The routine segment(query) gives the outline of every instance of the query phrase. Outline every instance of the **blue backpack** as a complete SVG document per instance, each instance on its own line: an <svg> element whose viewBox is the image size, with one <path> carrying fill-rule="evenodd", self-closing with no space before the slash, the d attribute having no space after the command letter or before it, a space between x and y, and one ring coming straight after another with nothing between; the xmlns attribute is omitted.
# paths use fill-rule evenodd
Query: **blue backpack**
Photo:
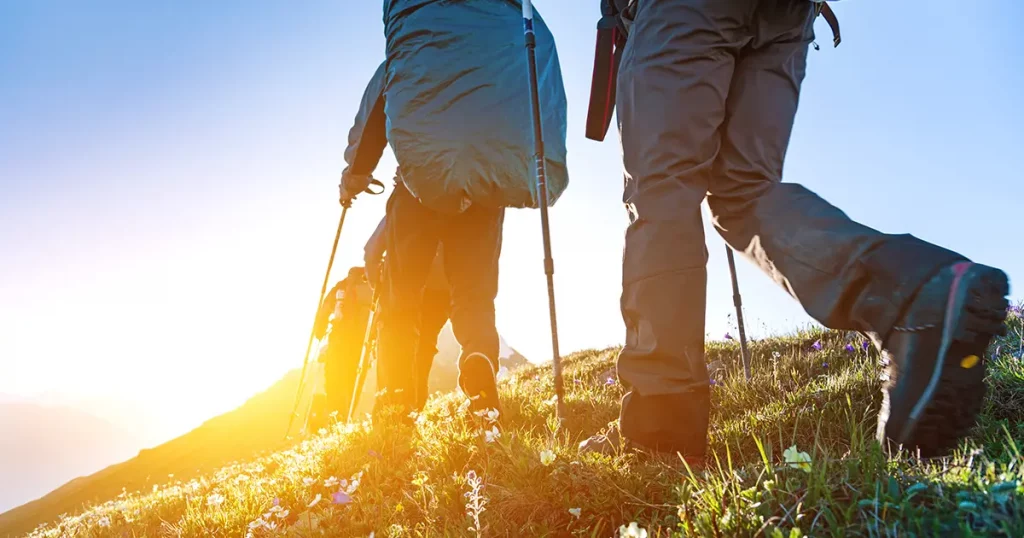
<svg viewBox="0 0 1024 538"><path fill-rule="evenodd" d="M385 0L384 17L387 56L384 89L384 110L387 120L387 137L399 164L401 181L422 204L441 213L459 213L472 204L496 207L538 207L530 90L520 2L516 0ZM554 204L568 184L566 156L566 99L554 38L538 13L534 20L537 43L536 54L546 162L549 206Z"/></svg>

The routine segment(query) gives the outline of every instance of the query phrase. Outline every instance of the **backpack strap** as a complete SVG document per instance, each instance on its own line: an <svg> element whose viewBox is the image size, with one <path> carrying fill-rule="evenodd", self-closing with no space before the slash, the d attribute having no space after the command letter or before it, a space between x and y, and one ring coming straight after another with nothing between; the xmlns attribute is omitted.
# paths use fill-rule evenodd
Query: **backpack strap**
<svg viewBox="0 0 1024 538"><path fill-rule="evenodd" d="M615 107L617 74L625 39L617 17L613 15L606 15L598 22L596 48L585 136L589 139L602 142L610 126L611 117Z"/></svg>
<svg viewBox="0 0 1024 538"><path fill-rule="evenodd" d="M834 12L826 2L823 1L819 3L817 10L817 15L823 17L830 27L833 34L833 39L834 47L838 47L841 41L841 33L838 19Z"/></svg>

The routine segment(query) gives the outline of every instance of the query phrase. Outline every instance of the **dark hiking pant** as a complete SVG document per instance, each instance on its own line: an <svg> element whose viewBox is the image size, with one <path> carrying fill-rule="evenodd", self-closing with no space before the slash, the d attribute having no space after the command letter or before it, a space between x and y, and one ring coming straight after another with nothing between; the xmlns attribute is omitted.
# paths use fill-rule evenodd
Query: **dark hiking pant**
<svg viewBox="0 0 1024 538"><path fill-rule="evenodd" d="M447 289L436 289L427 287L424 291L421 306L419 337L416 349L417 381L418 386L415 403L415 409L419 410L423 408L429 396L429 377L434 358L437 353L437 342L438 336L449 319L451 308L451 295Z"/></svg>
<svg viewBox="0 0 1024 538"><path fill-rule="evenodd" d="M707 254L700 207L706 196L715 225L726 241L758 266L801 303L810 315L827 327L887 334L913 293L934 273L961 256L906 235L887 235L852 221L841 211L801 185L781 182L783 163L794 120L813 31L814 5L807 0L640 0L618 76L617 104L624 158L625 182L624 200L630 216L624 254L621 308L627 331L626 345L618 360L618 373L628 392L623 401L620 425L625 436L639 442L673 450L703 452L706 445L708 377L704 357Z"/></svg>
<svg viewBox="0 0 1024 538"><path fill-rule="evenodd" d="M462 347L460 363L471 353L481 353L489 358L497 369L499 341L495 323L494 303L498 285L498 263L501 247L504 209L472 206L463 213L452 215L437 213L420 204L405 188L398 186L387 203L387 261L385 265L385 284L388 288L382 299L378 368L378 387L382 392L383 404L410 408L416 405L420 388L420 362L416 360L421 326L421 312L425 283L440 242L443 247L444 269L451 291L451 317L453 332Z"/></svg>

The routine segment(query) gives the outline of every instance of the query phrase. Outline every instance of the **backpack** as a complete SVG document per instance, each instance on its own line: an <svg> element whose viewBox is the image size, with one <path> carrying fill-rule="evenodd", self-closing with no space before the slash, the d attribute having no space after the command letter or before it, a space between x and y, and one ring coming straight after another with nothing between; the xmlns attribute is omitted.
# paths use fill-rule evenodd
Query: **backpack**
<svg viewBox="0 0 1024 538"><path fill-rule="evenodd" d="M597 25L597 42L586 128L586 138L603 142L609 128L616 97L616 81L623 48L626 42L638 0L601 0L601 17ZM838 47L841 41L839 22L835 14L824 0L808 0L816 4L816 15L824 18L832 30L834 47Z"/></svg>
<svg viewBox="0 0 1024 538"><path fill-rule="evenodd" d="M474 203L487 207L539 207L539 195L535 177L534 136L527 58L519 0L385 0L384 15L387 61L384 89L387 137L400 167L400 178L412 195L428 208L444 213L460 213ZM554 37L538 13L534 16L536 53L548 187L548 205L553 205L567 186L566 141L567 124L566 99Z"/></svg>

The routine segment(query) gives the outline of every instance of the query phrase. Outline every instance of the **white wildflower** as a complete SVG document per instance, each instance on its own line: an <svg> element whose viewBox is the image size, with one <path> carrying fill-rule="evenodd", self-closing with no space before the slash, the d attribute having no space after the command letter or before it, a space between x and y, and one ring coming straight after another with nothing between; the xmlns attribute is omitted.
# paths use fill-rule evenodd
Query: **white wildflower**
<svg viewBox="0 0 1024 538"><path fill-rule="evenodd" d="M217 507L223 504L225 500L224 496L218 493L213 493L207 497L207 505L211 507Z"/></svg>
<svg viewBox="0 0 1024 538"><path fill-rule="evenodd" d="M304 486L309 487L310 487L317 482L315 479L308 477L305 478L304 477L302 483L303 481Z"/></svg>
<svg viewBox="0 0 1024 538"><path fill-rule="evenodd" d="M312 502L307 505L308 508L312 508L318 504L321 500L322 498L321 494L318 493L315 497Z"/></svg>
<svg viewBox="0 0 1024 538"><path fill-rule="evenodd" d="M628 527L624 525L620 527L619 532L620 538L647 538L648 534L646 530L638 526L637 522L631 522Z"/></svg>
<svg viewBox="0 0 1024 538"><path fill-rule="evenodd" d="M551 450L544 450L540 452L540 460L543 466L549 466L555 461L556 457L555 453Z"/></svg>
<svg viewBox="0 0 1024 538"><path fill-rule="evenodd" d="M332 476L331 477L324 481L324 487L331 488L335 486L338 485L339 481L336 477Z"/></svg>
<svg viewBox="0 0 1024 538"><path fill-rule="evenodd" d="M110 527L111 523L110 518L106 516L102 516L97 522L97 524L101 527Z"/></svg>
<svg viewBox="0 0 1024 538"><path fill-rule="evenodd" d="M578 519L581 515L581 508L572 508L568 510L568 511L571 515Z"/></svg>
<svg viewBox="0 0 1024 538"><path fill-rule="evenodd" d="M501 435L497 427L498 426L493 426L491 430L485 430L485 439L487 443L494 443Z"/></svg>
<svg viewBox="0 0 1024 538"><path fill-rule="evenodd" d="M785 459L785 463L789 465L790 467L802 470L808 473L811 473L811 459L808 453L798 451L796 446L794 445L784 451L783 455Z"/></svg>

